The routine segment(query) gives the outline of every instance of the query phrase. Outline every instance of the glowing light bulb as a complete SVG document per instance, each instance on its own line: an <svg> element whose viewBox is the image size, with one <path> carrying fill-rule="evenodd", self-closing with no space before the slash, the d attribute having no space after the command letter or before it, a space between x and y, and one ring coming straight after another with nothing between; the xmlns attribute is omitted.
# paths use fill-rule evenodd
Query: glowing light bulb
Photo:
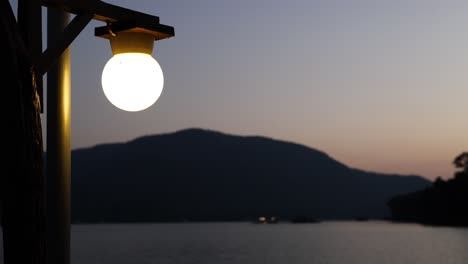
<svg viewBox="0 0 468 264"><path fill-rule="evenodd" d="M161 95L164 83L164 78L162 70L159 64L151 55L143 53L121 53L113 56L105 65L102 75L102 85L104 93L109 101L114 105L122 110L135 112L146 109L155 103Z"/></svg>

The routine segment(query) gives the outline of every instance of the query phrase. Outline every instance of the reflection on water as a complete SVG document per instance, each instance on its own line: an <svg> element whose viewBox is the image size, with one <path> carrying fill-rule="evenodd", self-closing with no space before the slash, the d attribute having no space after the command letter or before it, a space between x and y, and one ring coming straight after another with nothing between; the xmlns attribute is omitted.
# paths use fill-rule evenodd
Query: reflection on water
<svg viewBox="0 0 468 264"><path fill-rule="evenodd" d="M369 221L371 222L325 222L310 224L291 224L287 223L269 224L237 223L194 223L172 224L129 224L73 225L72 230L72 264L121 264L136 263L140 264L153 263L252 264L271 263L306 264L322 263L339 264L362 264L366 263L395 264L442 264L468 264L468 229L439 227L430 227L413 224L397 224Z"/></svg>

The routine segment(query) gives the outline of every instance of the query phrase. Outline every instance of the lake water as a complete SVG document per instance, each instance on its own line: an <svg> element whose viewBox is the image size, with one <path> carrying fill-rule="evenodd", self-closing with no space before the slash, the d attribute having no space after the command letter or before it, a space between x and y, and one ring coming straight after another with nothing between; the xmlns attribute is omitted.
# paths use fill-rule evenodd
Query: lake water
<svg viewBox="0 0 468 264"><path fill-rule="evenodd" d="M269 224L239 223L191 223L169 224L116 224L72 225L72 264L148 264L152 263L167 264L264 264L390 264L468 264L468 228L431 227L414 224L397 224L386 222L340 222L336 221L311 224L291 224L287 223Z"/></svg>

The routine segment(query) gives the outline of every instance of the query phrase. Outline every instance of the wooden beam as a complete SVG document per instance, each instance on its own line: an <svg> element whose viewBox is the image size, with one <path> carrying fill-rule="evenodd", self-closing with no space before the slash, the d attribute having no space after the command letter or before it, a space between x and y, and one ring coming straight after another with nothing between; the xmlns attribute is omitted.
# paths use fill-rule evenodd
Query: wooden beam
<svg viewBox="0 0 468 264"><path fill-rule="evenodd" d="M159 17L143 13L125 8L106 3L102 1L98 0L42 0L42 6L49 7L60 8L66 11L74 14L78 14L84 12L89 12L93 13L94 17L93 18L100 21L107 22L107 21L111 22L129 20L135 20L146 23L151 24L159 24Z"/></svg>
<svg viewBox="0 0 468 264"><path fill-rule="evenodd" d="M85 13L80 15L75 16L74 18L64 30L62 36L56 43L52 43L52 45L49 45L42 55L36 63L36 68L38 72L41 76L46 73L51 66L62 53L73 41L92 19L93 15L90 13Z"/></svg>
<svg viewBox="0 0 468 264"><path fill-rule="evenodd" d="M41 5L50 8L54 8L77 15L67 27L58 43L49 44L48 48L36 62L37 68L41 76L47 72L49 68L60 55L65 50L92 19L102 21L111 26L115 27L115 31L125 31L146 33L154 36L155 41L167 38L174 36L174 28L170 26L159 24L159 17L124 8L103 2L99 0L41 0ZM110 33L107 27L99 27L95 29L95 35L99 37L109 38Z"/></svg>

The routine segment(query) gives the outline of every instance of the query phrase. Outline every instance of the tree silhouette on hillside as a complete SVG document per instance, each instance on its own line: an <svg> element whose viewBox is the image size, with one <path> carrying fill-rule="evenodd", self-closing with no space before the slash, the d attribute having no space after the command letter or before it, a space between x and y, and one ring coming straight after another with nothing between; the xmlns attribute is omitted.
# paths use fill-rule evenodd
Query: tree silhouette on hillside
<svg viewBox="0 0 468 264"><path fill-rule="evenodd" d="M453 162L456 168L461 168L462 170L462 172L467 173L468 171L468 152L464 152L457 156Z"/></svg>
<svg viewBox="0 0 468 264"><path fill-rule="evenodd" d="M445 181L439 176L431 186L419 191L397 196L389 200L387 205L389 206L392 214L392 219L396 221L409 222L415 222L433 225L462 226L468 226L468 213L466 212L468 208L468 152L463 152L453 159L453 165L459 170L454 173L454 177Z"/></svg>

